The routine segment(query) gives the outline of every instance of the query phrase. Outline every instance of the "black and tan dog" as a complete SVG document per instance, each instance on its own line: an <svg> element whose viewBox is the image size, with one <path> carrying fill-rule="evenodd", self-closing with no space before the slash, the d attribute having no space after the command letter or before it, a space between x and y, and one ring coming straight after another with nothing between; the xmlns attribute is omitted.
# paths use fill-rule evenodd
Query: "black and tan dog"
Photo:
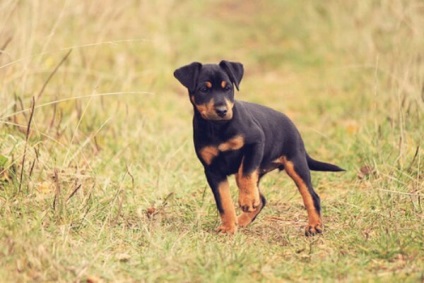
<svg viewBox="0 0 424 283"><path fill-rule="evenodd" d="M308 214L309 222L305 229L305 235L312 235L322 232L322 222L320 214L320 198L314 190L311 183L310 170L321 171L344 171L337 166L314 160L307 154L301 136L293 123L288 117L281 113L260 105L234 100L234 87L238 90L244 72L242 64L223 60L218 64L203 64L195 62L177 69L173 74L188 90L190 100L194 107L194 117L193 121L195 150L197 155L204 167L207 180L213 192L217 207L221 216L222 224L217 230L226 233L235 233L238 227L245 227L253 221L265 205L266 201L258 188L260 180L265 174L275 169L285 170L295 183L301 195ZM236 174L236 182L239 189L239 205L243 212L238 218L231 198L227 176Z"/></svg>

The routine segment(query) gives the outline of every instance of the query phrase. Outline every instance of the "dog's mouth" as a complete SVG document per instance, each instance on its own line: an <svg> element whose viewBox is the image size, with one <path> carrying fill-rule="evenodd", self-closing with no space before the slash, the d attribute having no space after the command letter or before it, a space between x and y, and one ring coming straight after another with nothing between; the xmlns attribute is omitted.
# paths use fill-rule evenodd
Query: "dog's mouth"
<svg viewBox="0 0 424 283"><path fill-rule="evenodd" d="M231 120L233 116L232 111L224 114L220 114L212 112L200 112L201 116L206 120L217 121L226 121Z"/></svg>

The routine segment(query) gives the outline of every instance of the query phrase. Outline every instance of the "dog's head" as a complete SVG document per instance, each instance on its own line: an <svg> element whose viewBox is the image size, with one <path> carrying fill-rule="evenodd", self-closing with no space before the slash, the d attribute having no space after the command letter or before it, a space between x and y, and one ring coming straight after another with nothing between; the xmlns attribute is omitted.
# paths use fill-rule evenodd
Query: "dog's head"
<svg viewBox="0 0 424 283"><path fill-rule="evenodd" d="M234 96L234 85L239 91L239 85L243 75L243 65L240 63L222 60L219 64L202 64L198 62L194 62L188 65L182 67L175 70L174 75L188 90L191 101L197 111L199 112L203 119L209 120L220 121L231 120L233 116Z"/></svg>

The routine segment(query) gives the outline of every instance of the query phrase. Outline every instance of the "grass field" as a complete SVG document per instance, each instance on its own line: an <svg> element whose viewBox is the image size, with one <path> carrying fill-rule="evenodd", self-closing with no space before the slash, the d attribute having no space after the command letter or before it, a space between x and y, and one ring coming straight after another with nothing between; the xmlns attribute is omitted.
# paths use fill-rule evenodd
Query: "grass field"
<svg viewBox="0 0 424 283"><path fill-rule="evenodd" d="M424 282L424 39L424 4L421 0L326 1L322 2L309 0L225 1L216 0L158 1L39 1L1 0L0 8L0 282L283 282L287 281L394 282ZM220 221L211 193L193 149L191 122L193 111L184 89L172 76L174 69L192 61L218 62L222 59L243 62L246 71L237 98L270 106L289 115L301 131L310 154L317 159L335 163L348 170L344 173L313 173L314 185L322 200L325 234L309 238L303 236L303 228L307 220L301 198L293 182L283 173L273 172L263 179L262 187L269 203L256 221L233 236L223 236L214 232ZM235 200L237 195L236 183L231 180Z"/></svg>

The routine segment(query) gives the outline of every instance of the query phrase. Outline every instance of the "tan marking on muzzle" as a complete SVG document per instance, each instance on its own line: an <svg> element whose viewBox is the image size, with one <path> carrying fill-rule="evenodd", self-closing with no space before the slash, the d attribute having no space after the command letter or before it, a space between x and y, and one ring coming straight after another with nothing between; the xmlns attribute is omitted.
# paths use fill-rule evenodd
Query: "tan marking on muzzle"
<svg viewBox="0 0 424 283"><path fill-rule="evenodd" d="M208 103L197 105L199 104L195 104L196 107L199 112L203 118L208 120L213 119L217 116L215 112L214 101L212 98Z"/></svg>

